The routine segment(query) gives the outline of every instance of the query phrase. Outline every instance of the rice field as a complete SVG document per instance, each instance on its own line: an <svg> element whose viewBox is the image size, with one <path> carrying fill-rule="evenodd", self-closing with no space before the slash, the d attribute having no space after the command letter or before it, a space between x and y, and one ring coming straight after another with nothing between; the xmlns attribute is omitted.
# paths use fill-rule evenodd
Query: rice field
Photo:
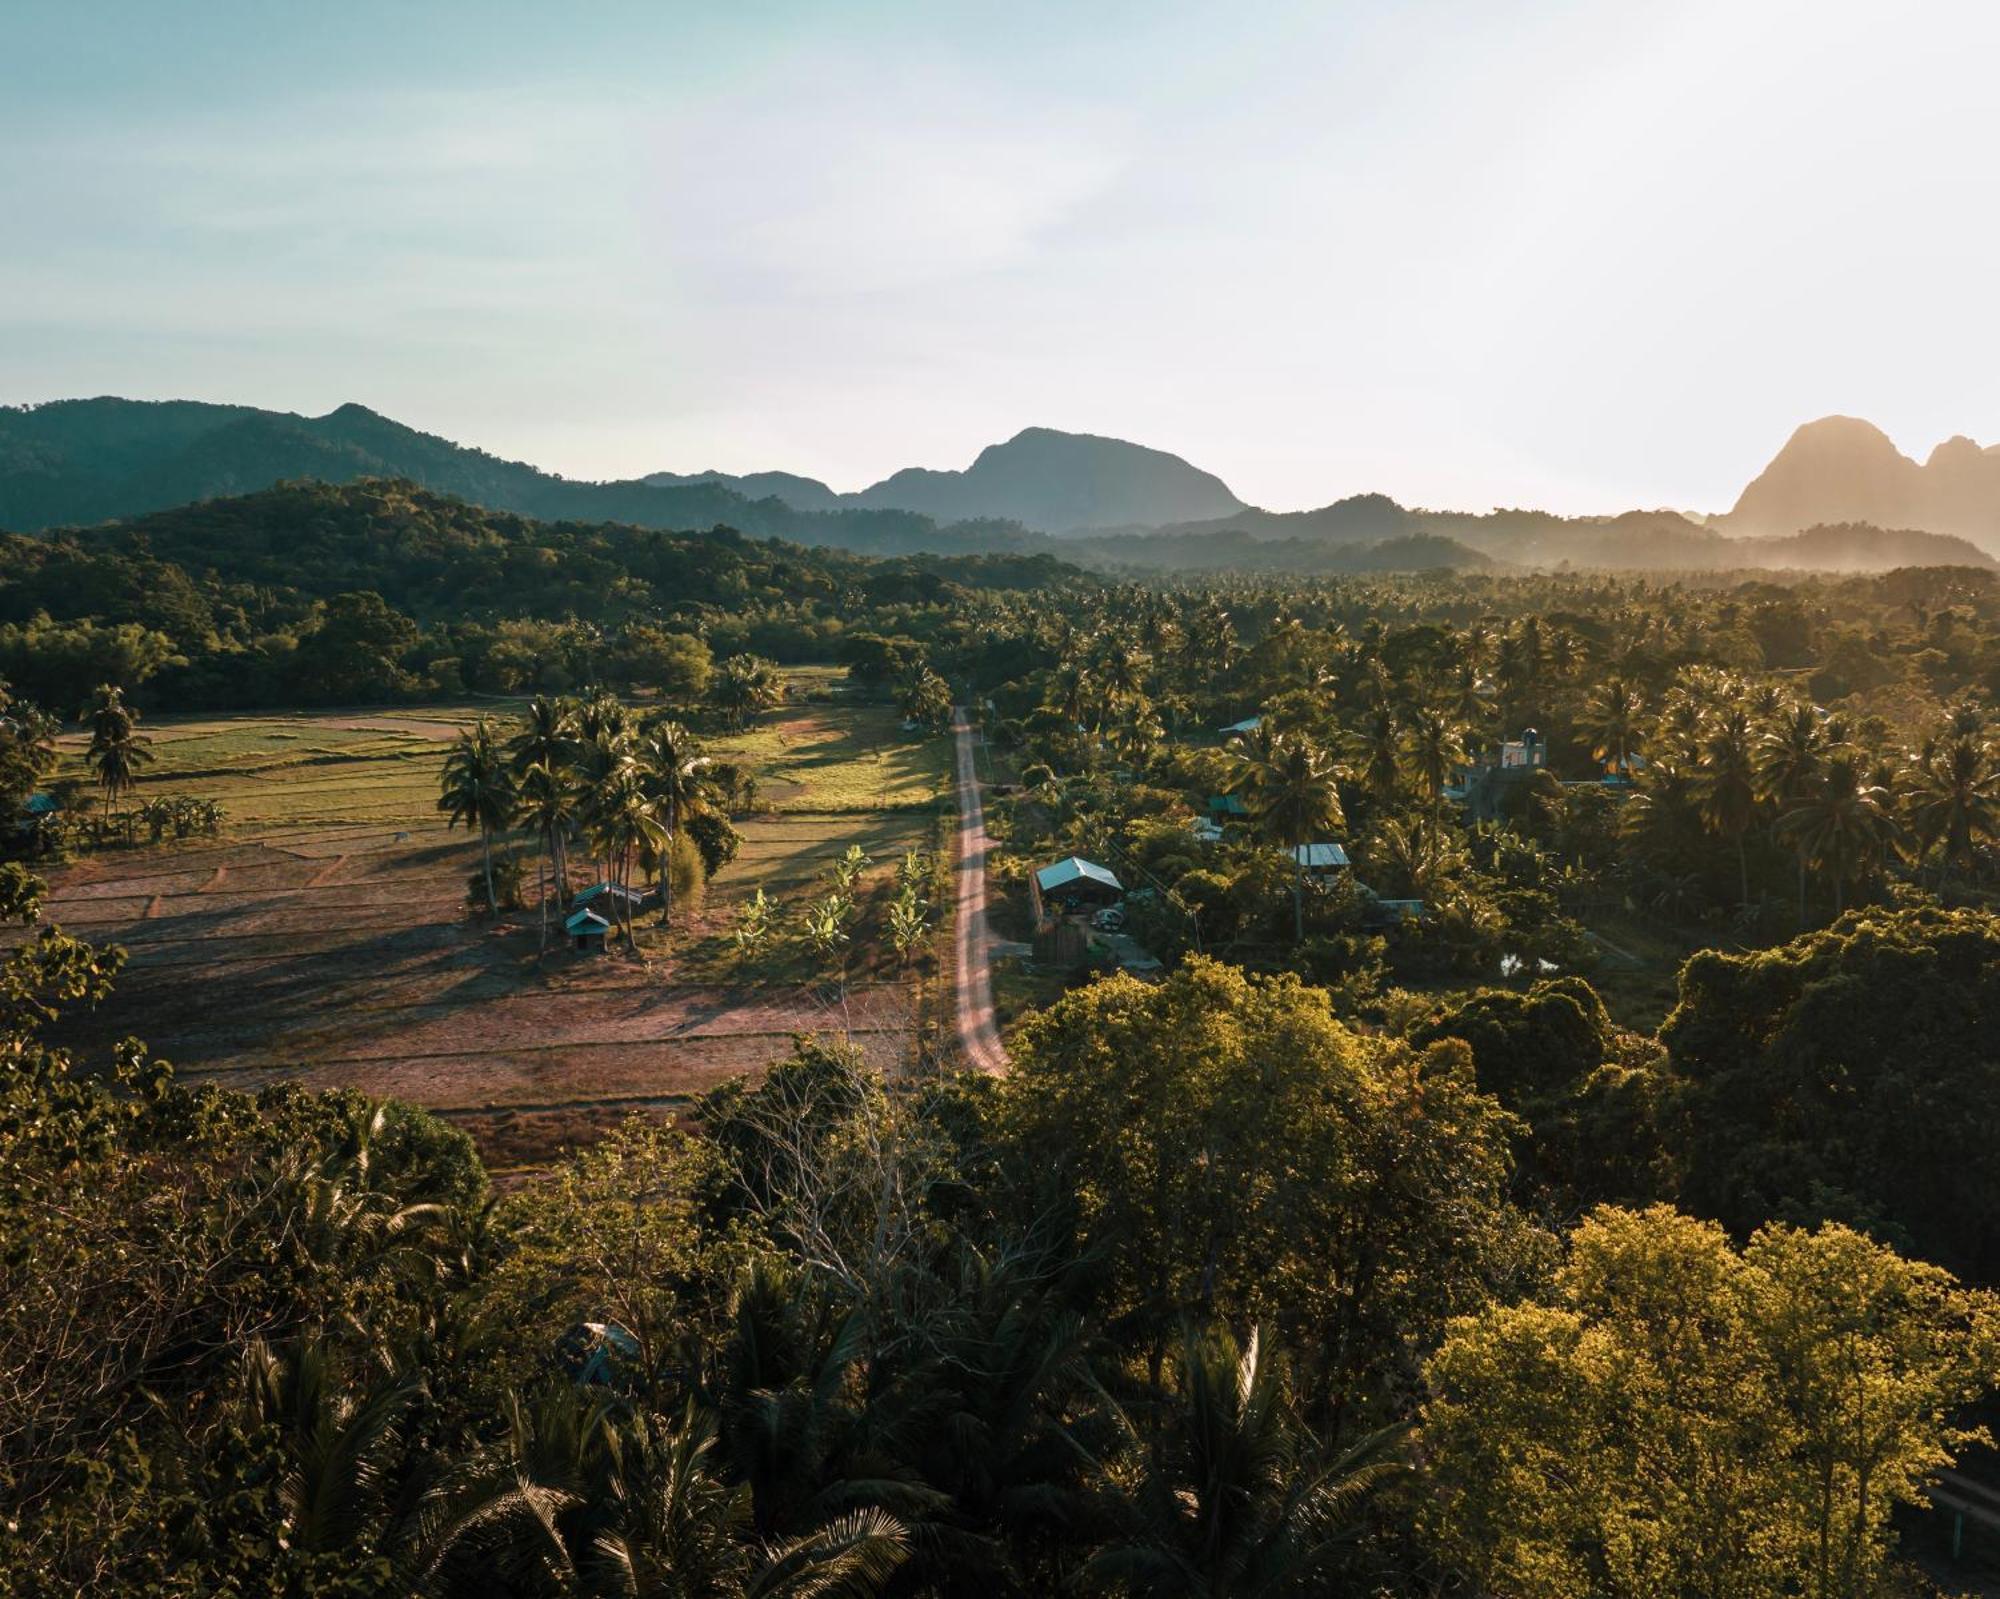
<svg viewBox="0 0 2000 1599"><path fill-rule="evenodd" d="M751 969L733 958L728 932L740 902L760 888L784 912L810 896L833 860L858 843L876 863L863 889L878 894L904 849L934 843L950 745L904 733L894 712L827 697L824 672L803 677L807 693L743 734L709 741L713 754L752 766L763 790L760 814L737 818L742 850L668 932L644 927L637 955L539 954L538 916L516 912L493 924L467 913L467 887L480 858L475 838L447 829L434 807L439 771L450 741L482 714L510 716L514 706L456 705L382 711L176 719L147 723L155 757L136 798L183 794L222 802L228 814L222 838L97 851L52 871L49 916L80 935L125 946L131 956L115 997L98 1013L66 1021L56 1041L99 1059L119 1037L140 1036L185 1075L248 1088L284 1079L411 1099L464 1123L497 1169L533 1167L633 1110L672 1115L717 1083L767 1066L800 1031L843 1031L875 1064L892 1071L909 1060L917 1032L917 982L860 950L837 1004L826 983L779 959Z"/></svg>

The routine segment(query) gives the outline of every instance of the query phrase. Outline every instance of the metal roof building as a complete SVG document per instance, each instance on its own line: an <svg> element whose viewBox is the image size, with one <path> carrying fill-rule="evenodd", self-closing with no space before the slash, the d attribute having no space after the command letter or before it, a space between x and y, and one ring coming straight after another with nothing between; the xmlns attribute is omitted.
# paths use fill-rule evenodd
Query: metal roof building
<svg viewBox="0 0 2000 1599"><path fill-rule="evenodd" d="M1035 874L1036 885L1044 899L1106 901L1122 897L1124 891L1118 878L1108 869L1096 863L1072 856L1038 870Z"/></svg>
<svg viewBox="0 0 2000 1599"><path fill-rule="evenodd" d="M1320 872L1347 868L1351 864L1342 846L1333 842L1314 842L1297 846L1290 852L1297 866L1306 872Z"/></svg>

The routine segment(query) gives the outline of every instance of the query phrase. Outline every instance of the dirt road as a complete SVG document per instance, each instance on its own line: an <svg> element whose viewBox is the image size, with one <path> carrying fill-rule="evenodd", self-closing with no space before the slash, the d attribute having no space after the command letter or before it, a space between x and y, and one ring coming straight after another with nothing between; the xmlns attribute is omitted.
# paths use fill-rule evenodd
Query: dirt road
<svg viewBox="0 0 2000 1599"><path fill-rule="evenodd" d="M957 1029L966 1060L974 1069L995 1074L1005 1071L1007 1062L996 1024L991 986L990 941L985 909L986 863L990 844L985 829L975 759L975 734L962 707L954 711L959 814L956 883L956 1003Z"/></svg>

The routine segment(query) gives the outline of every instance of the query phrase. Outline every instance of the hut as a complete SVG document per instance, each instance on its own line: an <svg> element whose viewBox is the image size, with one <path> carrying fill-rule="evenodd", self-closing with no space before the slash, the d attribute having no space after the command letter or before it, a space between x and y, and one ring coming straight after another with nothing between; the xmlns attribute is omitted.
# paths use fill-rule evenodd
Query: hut
<svg viewBox="0 0 2000 1599"><path fill-rule="evenodd" d="M606 940L612 929L612 923L607 918L588 906L572 912L564 921L564 933L574 941L574 947L581 952L602 952L606 946Z"/></svg>
<svg viewBox="0 0 2000 1599"><path fill-rule="evenodd" d="M572 909L592 908L603 914L622 913L642 909L652 902L653 896L649 890L641 890L602 880L572 897Z"/></svg>
<svg viewBox="0 0 2000 1599"><path fill-rule="evenodd" d="M1322 876L1348 869L1350 862L1342 846L1334 842L1311 842L1294 847L1291 854L1297 868L1303 873L1313 876Z"/></svg>
<svg viewBox="0 0 2000 1599"><path fill-rule="evenodd" d="M1035 874L1035 884L1043 904L1065 910L1114 904L1123 898L1124 889L1115 874L1101 865L1073 856L1040 869Z"/></svg>

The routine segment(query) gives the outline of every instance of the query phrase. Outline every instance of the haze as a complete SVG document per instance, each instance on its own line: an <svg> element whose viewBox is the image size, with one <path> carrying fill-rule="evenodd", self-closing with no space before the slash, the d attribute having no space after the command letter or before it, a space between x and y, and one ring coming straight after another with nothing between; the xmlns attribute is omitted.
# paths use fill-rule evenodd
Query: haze
<svg viewBox="0 0 2000 1599"><path fill-rule="evenodd" d="M13 4L0 21L0 401L106 393L241 401L318 413L346 400L574 476L786 468L853 489L901 465L954 466L1029 423L1112 434L1179 452L1278 510L1376 489L1415 505L1723 508L1797 423L1834 410L1869 416L1917 454L1951 433L2000 436L1991 302L2000 267L1995 177L2000 10L1968 4L1230 5L335 7Z"/></svg>

